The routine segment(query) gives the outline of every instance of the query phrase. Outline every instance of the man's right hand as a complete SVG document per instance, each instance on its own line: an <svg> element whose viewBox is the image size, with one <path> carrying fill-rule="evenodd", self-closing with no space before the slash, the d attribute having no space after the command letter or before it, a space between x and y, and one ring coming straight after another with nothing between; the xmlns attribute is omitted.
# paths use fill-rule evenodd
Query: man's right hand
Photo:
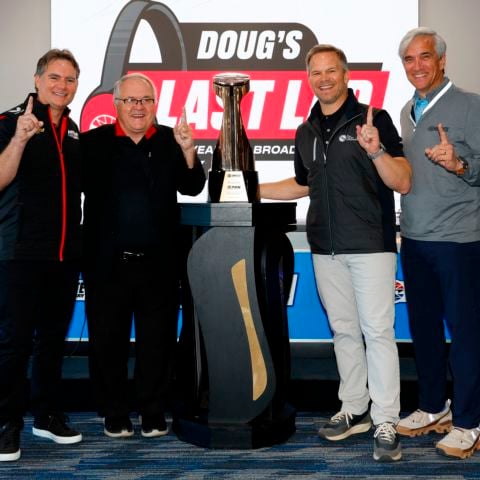
<svg viewBox="0 0 480 480"><path fill-rule="evenodd" d="M34 135L43 131L43 122L38 120L32 112L33 108L33 97L30 96L28 100L27 106L24 113L20 116L18 118L16 129L14 137L20 142L25 143Z"/></svg>

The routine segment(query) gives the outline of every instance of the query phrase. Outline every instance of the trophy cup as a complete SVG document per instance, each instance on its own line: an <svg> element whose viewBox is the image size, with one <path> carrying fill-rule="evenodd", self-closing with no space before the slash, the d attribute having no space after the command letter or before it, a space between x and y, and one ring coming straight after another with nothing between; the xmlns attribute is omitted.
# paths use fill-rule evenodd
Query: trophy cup
<svg viewBox="0 0 480 480"><path fill-rule="evenodd" d="M222 73L214 76L213 81L214 92L223 100L224 111L220 133L213 155L208 185L209 195L209 201L214 203L221 202L258 202L258 175L254 168L253 151L246 135L241 116L240 105L241 99L249 90L249 76L241 73Z"/></svg>

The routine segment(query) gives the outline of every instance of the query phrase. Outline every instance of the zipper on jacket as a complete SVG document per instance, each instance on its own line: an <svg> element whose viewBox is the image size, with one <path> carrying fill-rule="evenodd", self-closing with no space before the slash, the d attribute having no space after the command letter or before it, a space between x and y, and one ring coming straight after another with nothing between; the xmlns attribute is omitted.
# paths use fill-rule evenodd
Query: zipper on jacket
<svg viewBox="0 0 480 480"><path fill-rule="evenodd" d="M61 175L61 192L62 206L61 229L61 235L58 253L60 262L64 260L64 252L66 233L67 211L66 175L65 164L63 152L63 140L67 130L67 118L62 115L60 129L60 135L58 135L57 130L53 121L50 108L48 110L51 126L58 151Z"/></svg>
<svg viewBox="0 0 480 480"><path fill-rule="evenodd" d="M327 156L329 148L331 141L340 129L353 121L358 117L360 117L363 115L360 113L337 126L329 138L326 146L323 150L324 174L326 194L327 205L328 219L328 227L330 236L331 254L333 260L335 253L335 249L333 244L332 217L331 219L330 201L328 187L327 164Z"/></svg>
<svg viewBox="0 0 480 480"><path fill-rule="evenodd" d="M333 243L332 221L330 211L330 201L328 187L327 166L327 151L329 144L328 142L327 145L323 150L323 154L324 176L323 174L325 186L326 197L328 224L328 228L330 239L330 247L332 259L334 258L335 254Z"/></svg>

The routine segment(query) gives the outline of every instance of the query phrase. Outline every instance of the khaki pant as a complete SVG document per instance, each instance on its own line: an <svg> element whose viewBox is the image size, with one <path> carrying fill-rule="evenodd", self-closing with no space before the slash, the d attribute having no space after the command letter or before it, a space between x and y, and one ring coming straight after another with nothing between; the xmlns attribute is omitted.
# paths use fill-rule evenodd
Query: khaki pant
<svg viewBox="0 0 480 480"><path fill-rule="evenodd" d="M388 421L396 423L399 419L400 401L400 382L398 353L394 335L394 306L396 259L396 253L387 253L324 255L313 254L313 260L318 293L325 308L332 331L337 364L340 378L339 397L342 402L341 410L354 414L360 414L366 411L371 400L371 417L375 425Z"/></svg>

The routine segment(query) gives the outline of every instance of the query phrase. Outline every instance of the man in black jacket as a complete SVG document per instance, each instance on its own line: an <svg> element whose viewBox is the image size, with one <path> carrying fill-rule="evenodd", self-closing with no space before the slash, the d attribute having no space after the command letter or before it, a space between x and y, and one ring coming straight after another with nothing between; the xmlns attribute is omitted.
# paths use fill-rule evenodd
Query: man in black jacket
<svg viewBox="0 0 480 480"><path fill-rule="evenodd" d="M342 402L341 410L318 431L321 437L335 442L370 429L372 419L375 426L374 441L374 459L378 461L393 461L401 459L401 449L395 428L399 418L399 365L394 333L394 294L396 263L395 220L393 190L406 194L410 187L411 169L403 154L401 140L387 112L383 110L376 111L359 103L348 86L349 73L345 53L332 45L317 45L310 50L306 59L309 83L318 100L305 123L298 127L295 142L295 177L260 186L261 197L287 200L309 195L310 203L307 218L307 236L312 251L317 288L333 331L333 339L340 379L339 397Z"/></svg>
<svg viewBox="0 0 480 480"><path fill-rule="evenodd" d="M23 416L26 409L25 392L29 356L33 348L31 388L31 409L34 415L33 434L51 439L58 443L75 443L81 441L82 435L68 426L66 417L60 410L58 403L64 342L73 310L78 283L80 251L81 185L81 166L78 128L68 116L69 110L67 106L73 99L78 85L79 67L70 51L53 49L39 59L34 77L36 93L30 94L24 103L0 115L0 428L0 462L20 459L20 432L23 427Z"/></svg>
<svg viewBox="0 0 480 480"><path fill-rule="evenodd" d="M157 97L154 85L148 77L140 74L130 74L121 78L114 86L114 99L117 111L117 122L82 134L85 194L84 215L86 309L89 329L91 376L97 391L100 415L104 416L104 433L111 437L128 437L133 435L127 387L127 369L132 321L134 315L136 357L134 379L137 409L141 419L141 434L147 438L167 434L164 412L170 385L173 355L176 342L179 303L177 265L179 209L177 203L177 192L194 196L202 191L206 176L195 151L192 132L184 117L174 129L154 123Z"/></svg>

